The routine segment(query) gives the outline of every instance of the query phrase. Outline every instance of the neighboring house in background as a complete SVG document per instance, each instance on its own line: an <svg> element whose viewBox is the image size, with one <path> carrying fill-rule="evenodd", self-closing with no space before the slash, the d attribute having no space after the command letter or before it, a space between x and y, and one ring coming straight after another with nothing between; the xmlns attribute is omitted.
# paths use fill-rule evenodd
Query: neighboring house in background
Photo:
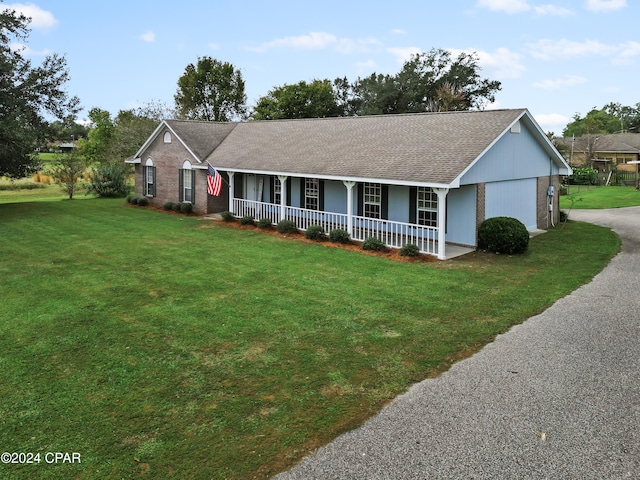
<svg viewBox="0 0 640 480"><path fill-rule="evenodd" d="M472 247L477 246L477 229L484 219L497 216L517 217L530 230L547 228L559 220L557 192L561 175L570 175L571 169L526 109L329 118L221 123L170 120L162 122L136 154L125 162L135 164L135 193L150 197L151 204L159 206L168 201L187 201L193 203L195 213L205 214L228 210L238 217L252 214L256 219L268 217L274 224L283 219L292 219L301 230L315 223L327 230L343 227L357 241L375 235L391 247L398 248L407 243L417 244L422 252L446 259L446 243ZM225 179L221 197L208 196L206 185L207 162L216 168Z"/></svg>
<svg viewBox="0 0 640 480"><path fill-rule="evenodd" d="M636 172L636 164L628 163L640 160L640 133L620 133L618 134L604 134L586 135L574 138L566 137L553 139L558 145L562 145L570 164L576 166L591 166L599 170L608 170L613 167L620 171Z"/></svg>

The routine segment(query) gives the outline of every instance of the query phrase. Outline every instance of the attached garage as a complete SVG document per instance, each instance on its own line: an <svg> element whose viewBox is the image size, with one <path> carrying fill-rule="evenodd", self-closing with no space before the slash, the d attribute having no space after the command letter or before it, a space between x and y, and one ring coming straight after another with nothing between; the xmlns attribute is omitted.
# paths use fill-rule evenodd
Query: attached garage
<svg viewBox="0 0 640 480"><path fill-rule="evenodd" d="M490 218L500 216L504 216L516 218L522 222L529 230L533 230L537 228L537 178L528 178L522 179L487 183L485 186L485 218Z"/></svg>

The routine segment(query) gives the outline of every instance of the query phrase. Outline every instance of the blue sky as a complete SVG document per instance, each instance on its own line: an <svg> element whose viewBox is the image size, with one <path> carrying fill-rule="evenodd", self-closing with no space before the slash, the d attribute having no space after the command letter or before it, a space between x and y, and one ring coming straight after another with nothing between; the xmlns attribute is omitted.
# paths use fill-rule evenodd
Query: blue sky
<svg viewBox="0 0 640 480"><path fill-rule="evenodd" d="M492 108L528 108L544 130L559 133L575 114L585 115L592 107L600 108L611 101L631 106L640 102L637 85L640 74L640 2L631 0L452 0L447 2L418 0L305 2L284 0L185 0L172 2L140 0L93 2L70 0L38 0L20 3L6 0L0 6L23 11L34 19L24 53L36 64L48 53L65 54L71 79L67 90L81 99L83 119L91 107L100 107L113 113L154 101L172 105L177 83L187 65L206 55L232 64L242 72L250 106L273 87L316 79L346 77L351 81L375 73L397 73L410 54L437 48L478 53L483 76L503 83Z"/></svg>

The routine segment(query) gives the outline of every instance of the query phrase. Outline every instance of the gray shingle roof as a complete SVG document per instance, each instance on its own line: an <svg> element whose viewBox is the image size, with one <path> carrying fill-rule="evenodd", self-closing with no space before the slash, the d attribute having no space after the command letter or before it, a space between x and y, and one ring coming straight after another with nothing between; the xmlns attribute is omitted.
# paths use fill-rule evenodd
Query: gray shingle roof
<svg viewBox="0 0 640 480"><path fill-rule="evenodd" d="M221 143L237 125L236 123L222 123L199 121L169 120L165 122L196 156L200 161L204 161L214 149L218 147Z"/></svg>
<svg viewBox="0 0 640 480"><path fill-rule="evenodd" d="M595 152L622 153L640 153L640 133L620 133L618 134L605 134L577 137L574 139L571 137L564 137L556 139L559 143L570 147L573 143L575 151L586 151L588 146L588 142L591 141Z"/></svg>
<svg viewBox="0 0 640 480"><path fill-rule="evenodd" d="M477 159L488 147L525 113L526 109L455 112L296 120L254 121L238 124L206 159L215 167L222 170L230 169L288 173L292 174L365 178L388 180L449 184Z"/></svg>

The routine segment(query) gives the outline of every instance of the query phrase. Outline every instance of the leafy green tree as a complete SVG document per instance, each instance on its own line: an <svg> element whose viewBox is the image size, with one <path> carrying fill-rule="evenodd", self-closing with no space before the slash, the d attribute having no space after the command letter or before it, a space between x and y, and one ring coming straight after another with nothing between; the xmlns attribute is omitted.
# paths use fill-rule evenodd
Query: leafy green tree
<svg viewBox="0 0 640 480"><path fill-rule="evenodd" d="M273 89L265 96L259 99L251 117L257 120L290 119L333 117L341 115L341 110L338 105L331 80L314 80L310 83L302 81L292 85L284 85Z"/></svg>
<svg viewBox="0 0 640 480"><path fill-rule="evenodd" d="M125 164L110 163L112 164L98 164L92 168L91 183L88 187L87 192L102 197L114 198L127 196L130 190L127 180L128 173Z"/></svg>
<svg viewBox="0 0 640 480"><path fill-rule="evenodd" d="M86 165L77 155L73 154L59 158L57 164L52 167L51 175L55 182L59 183L69 199L73 199L77 184L80 178L82 178L86 168Z"/></svg>
<svg viewBox="0 0 640 480"><path fill-rule="evenodd" d="M576 113L573 118L573 121L568 124L563 131L563 136L568 137L574 136L578 137L586 135L596 135L616 132L620 130L620 119L611 113L609 113L603 109L596 109L595 107L583 117Z"/></svg>
<svg viewBox="0 0 640 480"><path fill-rule="evenodd" d="M481 109L495 100L495 93L501 89L501 83L498 81L481 78L477 55L463 52L453 59L451 52L443 49L433 49L428 52L413 55L403 66L399 73L395 75L372 74L368 77L356 81L353 87L357 114L411 113L429 111L443 111Z"/></svg>
<svg viewBox="0 0 640 480"><path fill-rule="evenodd" d="M10 8L0 11L0 174L12 177L22 177L33 173L39 165L33 151L37 146L43 144L48 130L47 115L60 119L78 112L79 100L75 97L69 97L64 87L69 78L64 57L54 54L47 56L40 66L33 66L29 60L23 57L21 50L15 50L11 43L17 40L26 40L30 31L28 27L30 19Z"/></svg>
<svg viewBox="0 0 640 480"><path fill-rule="evenodd" d="M115 126L108 111L97 108L92 108L89 112L89 118L91 122L91 126L86 139L83 139L78 142L78 153L84 157L90 163L98 163L110 160L109 149L113 138Z"/></svg>
<svg viewBox="0 0 640 480"><path fill-rule="evenodd" d="M241 72L228 62L221 62L210 57L206 56L198 59L196 65L190 64L186 67L184 74L178 79L178 90L174 97L177 111L182 118L210 121L228 121L238 118L245 118L247 113L245 85Z"/></svg>

